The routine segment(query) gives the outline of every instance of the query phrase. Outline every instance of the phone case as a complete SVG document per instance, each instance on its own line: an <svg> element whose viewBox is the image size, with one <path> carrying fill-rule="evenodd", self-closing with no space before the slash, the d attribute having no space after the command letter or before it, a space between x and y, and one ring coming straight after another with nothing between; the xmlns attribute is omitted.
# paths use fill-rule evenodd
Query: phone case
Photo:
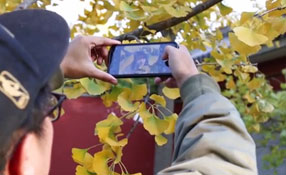
<svg viewBox="0 0 286 175"><path fill-rule="evenodd" d="M117 78L135 78L152 77L170 77L173 75L170 73L144 73L140 74L110 74ZM177 43L175 42L156 42L152 43L140 43L124 44L120 44L126 46L143 45L141 46L148 45L167 44L169 44L176 47L177 48L179 47ZM108 58L109 62L109 64L107 65L110 65L112 61L113 55L116 45L114 46L112 46L109 52ZM108 73L110 73L110 67L108 66Z"/></svg>

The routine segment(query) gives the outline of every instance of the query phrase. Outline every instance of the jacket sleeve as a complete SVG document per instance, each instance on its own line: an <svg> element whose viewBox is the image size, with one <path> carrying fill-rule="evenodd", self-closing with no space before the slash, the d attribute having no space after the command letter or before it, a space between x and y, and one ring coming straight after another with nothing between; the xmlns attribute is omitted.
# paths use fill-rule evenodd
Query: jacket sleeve
<svg viewBox="0 0 286 175"><path fill-rule="evenodd" d="M200 74L189 78L181 88L181 95L184 106L176 125L175 137L174 160L171 166L158 173L158 175L256 175L257 173L255 144L248 132L238 112L229 100L220 95L220 91L218 85L208 76L204 74Z"/></svg>

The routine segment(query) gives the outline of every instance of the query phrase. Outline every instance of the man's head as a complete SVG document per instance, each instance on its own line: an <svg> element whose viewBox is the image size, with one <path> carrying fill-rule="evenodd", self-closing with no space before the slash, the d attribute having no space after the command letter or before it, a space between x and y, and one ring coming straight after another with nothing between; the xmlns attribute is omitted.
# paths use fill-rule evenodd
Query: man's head
<svg viewBox="0 0 286 175"><path fill-rule="evenodd" d="M69 29L65 21L58 15L52 12L41 10L24 10L0 15L0 173L11 174L19 174L24 171L28 174L47 174L50 158L52 139L52 128L51 123L46 117L48 110L47 105L49 102L51 88L49 85L53 76L59 69L59 65L65 54L68 45L69 35ZM30 166L34 164L34 167Z"/></svg>

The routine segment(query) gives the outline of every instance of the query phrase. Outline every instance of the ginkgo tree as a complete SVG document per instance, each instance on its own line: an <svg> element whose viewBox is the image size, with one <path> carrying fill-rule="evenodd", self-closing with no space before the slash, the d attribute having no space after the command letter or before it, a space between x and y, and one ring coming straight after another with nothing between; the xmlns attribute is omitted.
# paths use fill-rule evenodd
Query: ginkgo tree
<svg viewBox="0 0 286 175"><path fill-rule="evenodd" d="M278 135L280 143L272 148L271 153L265 157L270 167L276 167L285 161L286 150L282 147L286 145L286 137L285 84L281 83L282 91L275 93L263 74L257 69L257 65L250 62L249 56L258 52L264 47L279 47L279 43L275 39L286 32L286 0L266 0L265 9L260 9L256 12L244 12L238 15L232 12L232 8L226 6L222 0L90 0L90 8L84 9L84 14L79 17L77 23L71 27L71 38L78 34L92 35L99 31L98 25L105 25L108 31L105 37L114 38L126 42L176 41L187 46L190 50L199 49L204 51L208 48L212 48L211 56L196 64L202 69L200 70L212 76L221 86L223 95L230 99L239 111L249 131L262 133L264 137L264 144ZM73 148L73 160L79 164L76 170L76 175L83 175L98 174L102 175L115 174L129 174L128 170L121 161L122 151L128 143L129 134L125 135L121 130L123 119L130 119L139 115L136 120L142 119L144 128L153 136L158 145L164 145L167 141L163 134L173 134L177 116L166 108L166 98L175 99L179 97L179 90L165 87L162 95L154 94L150 89L150 82L147 78L142 80L134 79L120 79L118 85L114 86L96 79L85 78L83 79L66 81L63 90L69 98L76 98L85 93L96 96L100 96L106 107L110 107L116 102L122 110L122 115L109 114L106 119L96 124L94 134L99 138L100 144L86 149ZM0 13L22 8L44 8L48 5L56 5L55 1L43 0L1 0ZM100 147L102 150L92 155L88 152L95 147ZM230 28L230 32L224 34L221 29L226 27ZM100 69L106 70L105 66L94 65ZM228 38L229 42L225 42L224 37ZM118 166L121 171L115 172ZM270 120L270 124L263 125Z"/></svg>

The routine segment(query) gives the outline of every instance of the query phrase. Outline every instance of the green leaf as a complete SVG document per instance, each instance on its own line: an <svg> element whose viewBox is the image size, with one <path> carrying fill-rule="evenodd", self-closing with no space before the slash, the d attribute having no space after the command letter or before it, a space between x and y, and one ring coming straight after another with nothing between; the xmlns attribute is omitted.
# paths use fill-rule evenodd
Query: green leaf
<svg viewBox="0 0 286 175"><path fill-rule="evenodd" d="M72 157L75 162L82 165L84 164L84 160L85 154L86 154L88 150L86 149L72 148Z"/></svg>
<svg viewBox="0 0 286 175"><path fill-rule="evenodd" d="M130 12L137 11L140 10L136 7L133 7L124 1L121 1L120 4L120 9L121 11Z"/></svg>
<svg viewBox="0 0 286 175"><path fill-rule="evenodd" d="M80 79L80 82L82 85L90 95L100 95L106 91L106 90L105 86L99 84L94 81L94 79L86 78L82 78L84 79Z"/></svg>

